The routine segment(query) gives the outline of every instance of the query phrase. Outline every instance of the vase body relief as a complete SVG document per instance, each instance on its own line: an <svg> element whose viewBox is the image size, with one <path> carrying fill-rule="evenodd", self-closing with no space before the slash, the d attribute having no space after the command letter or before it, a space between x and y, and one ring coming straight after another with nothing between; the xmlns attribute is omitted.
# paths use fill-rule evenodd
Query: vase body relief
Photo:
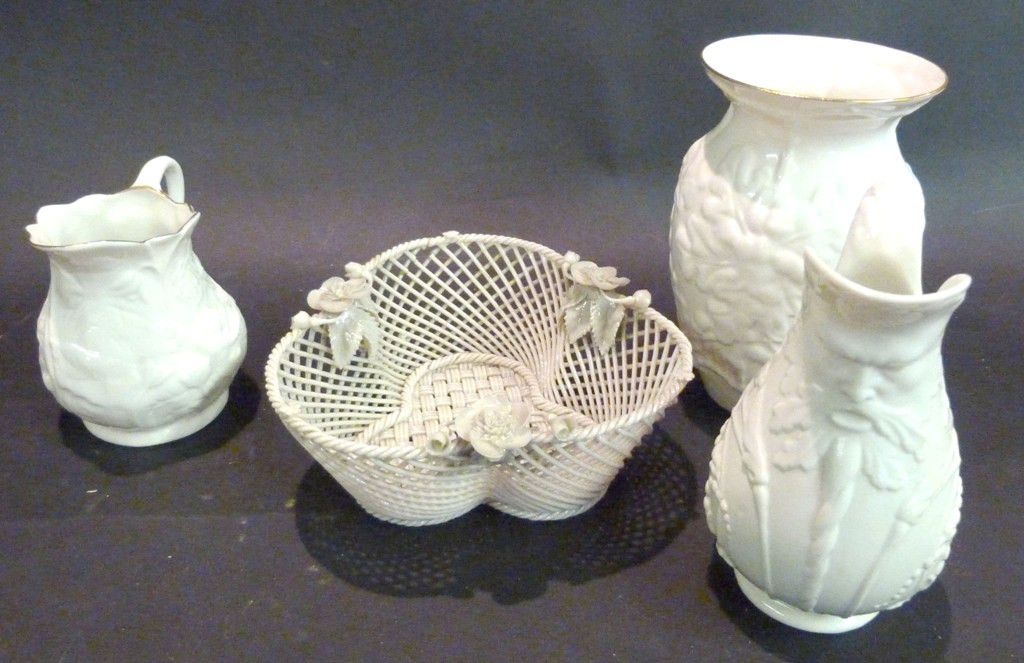
<svg viewBox="0 0 1024 663"><path fill-rule="evenodd" d="M225 407L231 382L246 351L246 325L233 299L206 273L193 250L192 235L200 216L184 199L184 182L179 164L168 157L156 157L144 166L133 186L116 194L91 194L67 205L48 205L39 210L36 223L27 227L31 245L48 256L50 267L50 286L37 323L42 380L63 408L81 417L87 429L102 440L127 446L152 446L187 436L208 424Z"/></svg>
<svg viewBox="0 0 1024 663"><path fill-rule="evenodd" d="M711 397L727 409L732 407L748 382L779 347L799 309L803 285L803 252L809 247L828 266L835 266L851 220L865 191L885 172L907 169L895 135L898 122L944 89L946 78L942 70L920 57L881 46L846 40L792 35L757 35L716 41L702 52L708 75L731 102L720 124L692 145L683 160L672 208L670 238L670 270L680 326L693 343L695 364Z"/></svg>
<svg viewBox="0 0 1024 663"><path fill-rule="evenodd" d="M755 605L774 618L804 630L828 633L847 631L869 622L879 611L897 607L934 581L946 561L959 519L961 492L959 447L946 390L940 349L947 322L964 298L971 279L962 274L951 277L936 292L922 294L919 266L924 202L906 174L869 190L857 212L835 270L807 249L806 282L800 313L782 345L747 387L715 442L705 500L706 514L720 554L734 569L740 586Z"/></svg>

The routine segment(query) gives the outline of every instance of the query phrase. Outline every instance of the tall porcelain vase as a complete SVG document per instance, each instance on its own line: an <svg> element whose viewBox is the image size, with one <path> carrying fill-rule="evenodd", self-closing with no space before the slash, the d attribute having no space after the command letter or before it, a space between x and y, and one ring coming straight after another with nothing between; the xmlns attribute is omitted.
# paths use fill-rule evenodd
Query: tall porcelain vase
<svg viewBox="0 0 1024 663"><path fill-rule="evenodd" d="M695 364L709 393L723 407L732 408L746 384L779 347L799 308L803 282L803 251L810 247L825 265L834 266L859 199L881 173L906 167L896 139L896 123L944 89L947 77L937 66L915 55L868 43L819 37L787 35L760 35L730 38L712 44L702 52L708 76L727 96L731 104L719 125L692 146L683 160L671 216L671 272L680 326L693 343Z"/></svg>
<svg viewBox="0 0 1024 663"><path fill-rule="evenodd" d="M747 387L715 443L705 500L707 518L721 556L733 567L743 592L763 612L794 627L816 632L841 632L862 626L882 610L896 607L933 582L945 563L959 519L961 496L958 442L946 393L940 346L948 321L965 296L971 279L963 274L951 277L935 292L921 295L919 239L923 221L923 200L894 183L873 189L864 200L835 270L808 249L802 310L783 345Z"/></svg>
<svg viewBox="0 0 1024 663"><path fill-rule="evenodd" d="M37 223L27 226L31 244L49 258L51 284L37 323L40 366L44 383L64 408L82 418L87 429L105 441L127 446L152 446L189 435L213 420L226 404L230 384L243 359L246 348L246 325L233 299L207 274L193 250L192 236L201 215L184 201L184 181L179 163L168 157L158 157L146 163L132 187L111 195L93 194L68 204L44 206L37 214Z"/></svg>

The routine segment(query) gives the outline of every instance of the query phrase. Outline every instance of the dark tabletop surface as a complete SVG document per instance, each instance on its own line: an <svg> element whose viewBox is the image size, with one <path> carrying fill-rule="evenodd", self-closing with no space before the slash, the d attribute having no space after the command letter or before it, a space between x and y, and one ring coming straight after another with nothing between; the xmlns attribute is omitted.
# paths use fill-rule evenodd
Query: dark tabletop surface
<svg viewBox="0 0 1024 663"><path fill-rule="evenodd" d="M726 2L317 3L89 3L7 2L0 5L0 280L0 661L747 661L892 660L1005 661L1024 657L1024 578L1021 549L1024 453L1020 424L1024 216L1024 51L1018 2ZM924 185L930 215L924 249L925 281L932 289L953 273L968 272L975 282L944 339L947 380L961 441L965 495L962 522L945 572L933 587L857 631L839 636L808 635L770 621L749 605L713 549L701 504L712 442L726 415L692 382L592 512L558 523L529 523L484 508L442 526L409 530L369 518L289 436L268 404L262 385L265 358L313 286L397 243L453 229L514 235L612 266L652 293L655 308L674 314L668 271L668 217L680 160L690 144L718 122L726 103L701 70L699 51L716 38L755 32L799 32L858 38L909 50L941 64L951 77L948 90L900 124L900 146ZM249 325L249 350L225 411L211 426L180 442L144 451L116 447L91 437L76 417L61 411L40 380L34 326L49 280L46 257L30 248L23 230L40 206L128 186L143 162L161 153L176 157L184 168L188 199L203 215L194 243L205 268L236 299Z"/></svg>

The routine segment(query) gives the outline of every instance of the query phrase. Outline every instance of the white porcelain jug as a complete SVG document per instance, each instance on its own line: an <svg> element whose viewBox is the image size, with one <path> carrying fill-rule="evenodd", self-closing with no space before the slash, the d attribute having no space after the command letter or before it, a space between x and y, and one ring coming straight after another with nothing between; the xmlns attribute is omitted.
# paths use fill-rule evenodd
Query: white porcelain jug
<svg viewBox="0 0 1024 663"><path fill-rule="evenodd" d="M962 274L951 277L935 293L921 294L919 229L923 228L923 198L906 195L906 181L879 185L864 198L835 271L808 249L803 309L782 346L747 387L715 443L704 506L721 555L734 569L741 588L757 607L782 622L813 632L841 632L862 626L881 610L897 607L934 581L945 563L958 522L961 499L960 456L944 380L940 346L949 319L965 297L971 278Z"/></svg>
<svg viewBox="0 0 1024 663"><path fill-rule="evenodd" d="M803 251L810 247L825 264L834 266L861 196L881 174L906 167L896 139L896 123L944 89L947 77L937 66L915 55L876 45L840 39L794 35L753 35L716 41L702 52L709 78L725 93L731 104L720 124L690 147L681 167L671 218L671 271L680 327L693 343L695 364L709 394L723 407L731 408L750 379L780 346L799 308L803 282Z"/></svg>
<svg viewBox="0 0 1024 663"><path fill-rule="evenodd" d="M146 163L132 187L112 195L92 194L69 204L44 206L38 211L36 223L26 228L32 245L46 254L50 262L50 286L37 326L43 382L64 408L82 418L88 430L103 440L127 446L148 446L181 438L202 428L221 411L227 400L228 388L246 350L246 325L233 299L205 272L192 247L192 234L201 215L184 202L184 182L180 165L170 157L158 157Z"/></svg>

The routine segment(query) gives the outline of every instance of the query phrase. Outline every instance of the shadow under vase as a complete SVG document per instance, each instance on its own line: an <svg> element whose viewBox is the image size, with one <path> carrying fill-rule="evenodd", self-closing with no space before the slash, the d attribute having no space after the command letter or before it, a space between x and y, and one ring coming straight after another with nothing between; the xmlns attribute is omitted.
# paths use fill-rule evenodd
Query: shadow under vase
<svg viewBox="0 0 1024 663"><path fill-rule="evenodd" d="M750 602L739 586L733 568L715 551L708 569L708 585L724 613L744 634L763 649L785 660L801 663L815 661L942 661L951 636L951 619L949 601L940 579L900 607L880 612L877 617L858 629L838 634L822 634L806 632L786 625L768 616Z"/></svg>
<svg viewBox="0 0 1024 663"><path fill-rule="evenodd" d="M206 426L183 438L159 445L144 447L123 446L104 441L89 432L79 417L62 409L58 424L62 443L76 454L92 463L108 474L119 476L139 475L156 470L161 467L206 454L221 447L238 434L255 417L261 397L260 387L252 378L240 371L234 378L229 388L228 399L222 411Z"/></svg>
<svg viewBox="0 0 1024 663"><path fill-rule="evenodd" d="M523 520L483 506L444 524L420 527L407 527L384 522L368 514L318 463L310 467L298 487L295 510L299 535L310 554L334 575L355 586L386 595L402 597L447 596L469 598L478 590L489 593L498 604L511 604L543 596L550 581L561 580L576 584L611 574L650 559L670 543L695 515L697 489L694 468L680 447L656 426L626 463L602 500L586 513L562 521L542 522Z"/></svg>

